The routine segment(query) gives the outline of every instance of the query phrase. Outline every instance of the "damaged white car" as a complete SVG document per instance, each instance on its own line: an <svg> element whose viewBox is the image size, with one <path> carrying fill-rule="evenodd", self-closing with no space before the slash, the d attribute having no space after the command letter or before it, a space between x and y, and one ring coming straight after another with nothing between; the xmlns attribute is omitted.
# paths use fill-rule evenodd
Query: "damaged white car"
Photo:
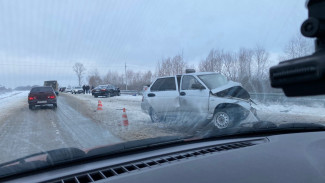
<svg viewBox="0 0 325 183"><path fill-rule="evenodd" d="M256 117L256 110L251 105L252 101L248 92L238 83L229 80L224 76L218 73L210 72L201 72L197 73L193 70L187 70L186 74L167 77L161 77L156 79L144 93L141 105L143 111L150 115L152 122L158 122L170 119L200 122L205 121L213 123L217 128L222 129L232 127L237 125L251 114Z"/></svg>

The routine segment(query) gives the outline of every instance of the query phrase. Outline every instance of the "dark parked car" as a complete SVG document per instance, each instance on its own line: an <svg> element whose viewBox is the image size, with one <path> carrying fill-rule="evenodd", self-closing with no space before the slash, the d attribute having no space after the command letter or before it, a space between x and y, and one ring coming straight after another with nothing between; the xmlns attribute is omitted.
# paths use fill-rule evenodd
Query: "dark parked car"
<svg viewBox="0 0 325 183"><path fill-rule="evenodd" d="M28 99L29 109L34 109L36 105L37 106L51 105L54 107L52 108L57 108L57 97L52 87L44 86L46 87L36 87L32 88L28 96Z"/></svg>
<svg viewBox="0 0 325 183"><path fill-rule="evenodd" d="M99 96L111 97L114 96L120 96L120 89L115 87L116 86L110 85L99 85L99 86L93 89L92 91L92 95L96 98Z"/></svg>
<svg viewBox="0 0 325 183"><path fill-rule="evenodd" d="M60 87L59 90L61 92L65 92L66 88L67 87Z"/></svg>

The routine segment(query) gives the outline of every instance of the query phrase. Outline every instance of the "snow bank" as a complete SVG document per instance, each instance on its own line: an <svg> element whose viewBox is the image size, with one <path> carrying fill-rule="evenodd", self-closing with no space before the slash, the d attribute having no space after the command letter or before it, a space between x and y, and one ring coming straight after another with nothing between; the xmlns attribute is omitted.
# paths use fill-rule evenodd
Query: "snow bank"
<svg viewBox="0 0 325 183"><path fill-rule="evenodd" d="M26 105L27 108L27 99L29 91L11 91L13 92L9 92L1 94L0 95L0 121L1 123L4 119L4 118L8 116L14 112L20 112L16 110L18 109L25 105Z"/></svg>
<svg viewBox="0 0 325 183"><path fill-rule="evenodd" d="M116 136L126 141L158 137L161 136L182 135L182 133L166 128L166 124L162 123L152 123L148 114L143 113L141 109L141 104L142 96L136 96L124 95L107 98L94 98L93 96L86 94L62 94L64 95L78 100L82 103L78 106L75 106L75 108L84 114L99 122L105 124L108 130ZM123 126L122 117L123 112L123 108L125 108L129 123L127 127ZM103 107L103 111L96 111L99 99L102 103Z"/></svg>
<svg viewBox="0 0 325 183"><path fill-rule="evenodd" d="M269 105L260 103L254 107L258 110L266 112L275 113L284 113L289 114L304 115L308 115L325 117L325 107L311 107L300 105L287 105L271 104Z"/></svg>

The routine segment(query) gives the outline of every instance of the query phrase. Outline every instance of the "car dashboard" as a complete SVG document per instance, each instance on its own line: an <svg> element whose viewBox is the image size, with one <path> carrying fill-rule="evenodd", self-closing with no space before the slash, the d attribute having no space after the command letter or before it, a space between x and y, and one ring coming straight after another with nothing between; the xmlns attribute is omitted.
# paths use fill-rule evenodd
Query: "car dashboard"
<svg viewBox="0 0 325 183"><path fill-rule="evenodd" d="M305 133L297 133L257 137L216 140L212 140L181 145L160 148L158 147L108 158L103 158L90 162L81 162L68 166L62 166L54 169L26 175L5 180L9 182L62 182L66 183L75 182L108 182L112 183L133 182L155 183L176 182L198 182L202 183L209 182L254 182L258 183L263 182L325 182L325 132L309 132Z"/></svg>

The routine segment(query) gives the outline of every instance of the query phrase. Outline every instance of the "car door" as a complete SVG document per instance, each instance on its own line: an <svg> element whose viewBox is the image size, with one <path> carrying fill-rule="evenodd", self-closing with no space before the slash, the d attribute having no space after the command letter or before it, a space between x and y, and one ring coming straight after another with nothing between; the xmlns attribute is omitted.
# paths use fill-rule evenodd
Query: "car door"
<svg viewBox="0 0 325 183"><path fill-rule="evenodd" d="M183 75L181 80L180 97L180 111L183 116L185 116L189 117L193 119L196 117L204 117L208 114L209 96L209 89L195 77L191 75Z"/></svg>
<svg viewBox="0 0 325 183"><path fill-rule="evenodd" d="M156 113L161 114L172 114L178 110L180 105L179 104L179 95L178 88L176 84L176 78L174 77L168 77L164 78L158 78L152 85L146 95L147 95L147 99L149 104Z"/></svg>

